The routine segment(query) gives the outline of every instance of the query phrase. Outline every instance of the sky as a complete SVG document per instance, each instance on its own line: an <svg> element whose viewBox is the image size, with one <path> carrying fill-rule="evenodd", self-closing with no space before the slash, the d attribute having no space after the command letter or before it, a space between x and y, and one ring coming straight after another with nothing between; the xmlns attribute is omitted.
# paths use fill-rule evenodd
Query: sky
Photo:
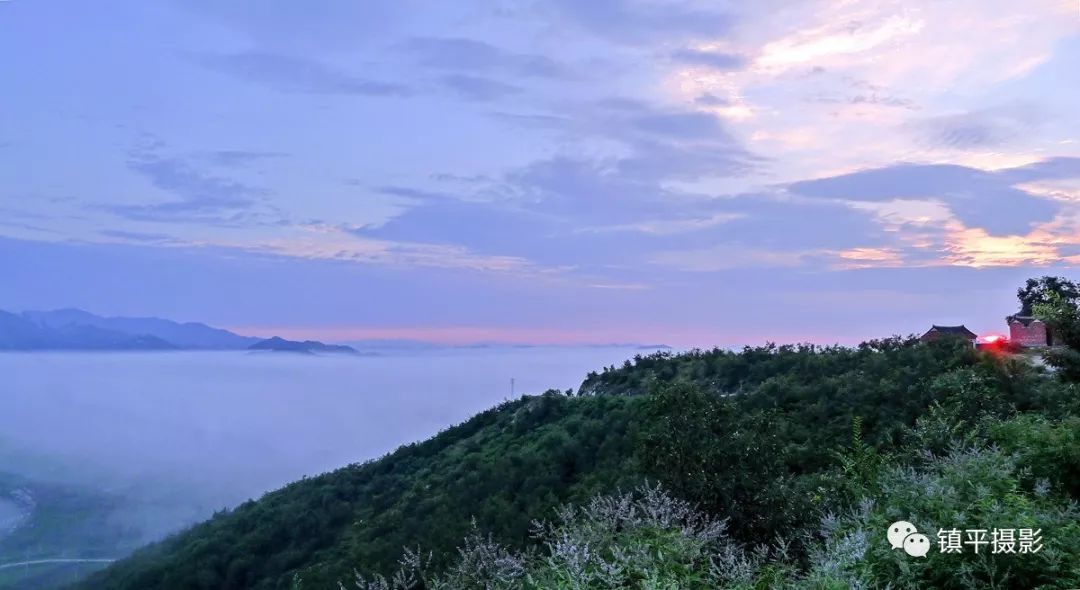
<svg viewBox="0 0 1080 590"><path fill-rule="evenodd" d="M792 342L847 343L961 322L980 332L1005 330L1004 316L1016 310L1015 290L1028 276L1080 276L1080 4L1075 0L831 0L731 2L622 0L355 1L203 0L2 0L0 9L0 309L14 310L77 307L105 315L153 315L209 323L247 333L339 341L369 338L548 343L644 342L699 346Z"/></svg>

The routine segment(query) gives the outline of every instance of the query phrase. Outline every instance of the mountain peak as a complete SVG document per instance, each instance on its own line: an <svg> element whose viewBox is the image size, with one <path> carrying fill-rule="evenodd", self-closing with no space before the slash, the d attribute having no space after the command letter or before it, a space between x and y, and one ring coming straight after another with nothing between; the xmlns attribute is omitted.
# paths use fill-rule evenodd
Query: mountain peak
<svg viewBox="0 0 1080 590"><path fill-rule="evenodd" d="M287 340L278 336L274 336L263 340L254 344L249 347L250 350L264 350L285 352L310 353L319 352L357 354L356 350L350 346L344 345L333 345L311 340L301 341L295 341Z"/></svg>

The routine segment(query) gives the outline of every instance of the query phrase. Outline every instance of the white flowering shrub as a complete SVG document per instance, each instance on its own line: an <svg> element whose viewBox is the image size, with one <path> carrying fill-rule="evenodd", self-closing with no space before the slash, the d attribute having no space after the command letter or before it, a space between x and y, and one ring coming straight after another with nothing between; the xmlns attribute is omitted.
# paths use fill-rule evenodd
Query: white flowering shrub
<svg viewBox="0 0 1080 590"><path fill-rule="evenodd" d="M416 551L408 551L401 561L401 568L392 578L356 576L351 587L361 590L451 590L477 589L492 590L652 588L659 589L708 589L749 585L767 556L767 551L745 552L727 539L724 523L702 514L688 503L674 498L658 486L645 485L632 493L596 497L583 507L563 506L551 522L534 522L532 532L538 547L517 553L478 533L466 539L453 566L435 576L426 573L427 560Z"/></svg>
<svg viewBox="0 0 1080 590"><path fill-rule="evenodd" d="M529 575L529 588L622 588L626 587L675 588L709 587L729 572L714 567L713 556L738 552L726 538L724 523L704 516L687 503L672 497L658 487L644 486L637 493L594 498L585 508L563 507L553 523L534 523L534 535L546 549Z"/></svg>

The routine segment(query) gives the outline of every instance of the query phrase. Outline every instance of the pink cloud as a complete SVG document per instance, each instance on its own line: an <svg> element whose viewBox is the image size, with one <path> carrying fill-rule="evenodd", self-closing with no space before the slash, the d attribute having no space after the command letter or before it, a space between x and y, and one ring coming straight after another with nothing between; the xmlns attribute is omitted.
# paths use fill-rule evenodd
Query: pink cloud
<svg viewBox="0 0 1080 590"><path fill-rule="evenodd" d="M861 340L861 336L816 334L809 331L795 332L779 332L733 333L722 328L700 327L687 328L633 327L589 329L572 329L525 327L437 326L365 327L241 326L228 328L241 334L263 337L277 336L297 340L313 339L330 342L341 342L374 339L403 340L415 340L450 345L463 345L479 343L552 345L588 345L618 343L667 344L678 348L755 345L767 342L812 342L826 344L837 342L853 343Z"/></svg>

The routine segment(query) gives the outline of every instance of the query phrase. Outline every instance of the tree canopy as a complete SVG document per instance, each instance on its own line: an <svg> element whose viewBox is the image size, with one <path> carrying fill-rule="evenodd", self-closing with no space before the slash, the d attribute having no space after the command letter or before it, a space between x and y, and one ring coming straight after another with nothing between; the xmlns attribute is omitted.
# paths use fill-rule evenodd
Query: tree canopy
<svg viewBox="0 0 1080 590"><path fill-rule="evenodd" d="M1066 278L1053 276L1044 276L1040 278L1032 278L1027 280L1024 286L1018 289L1017 296L1021 305L1020 315L1033 315L1038 305L1052 304L1057 298L1066 303L1075 304L1080 297L1080 286Z"/></svg>

